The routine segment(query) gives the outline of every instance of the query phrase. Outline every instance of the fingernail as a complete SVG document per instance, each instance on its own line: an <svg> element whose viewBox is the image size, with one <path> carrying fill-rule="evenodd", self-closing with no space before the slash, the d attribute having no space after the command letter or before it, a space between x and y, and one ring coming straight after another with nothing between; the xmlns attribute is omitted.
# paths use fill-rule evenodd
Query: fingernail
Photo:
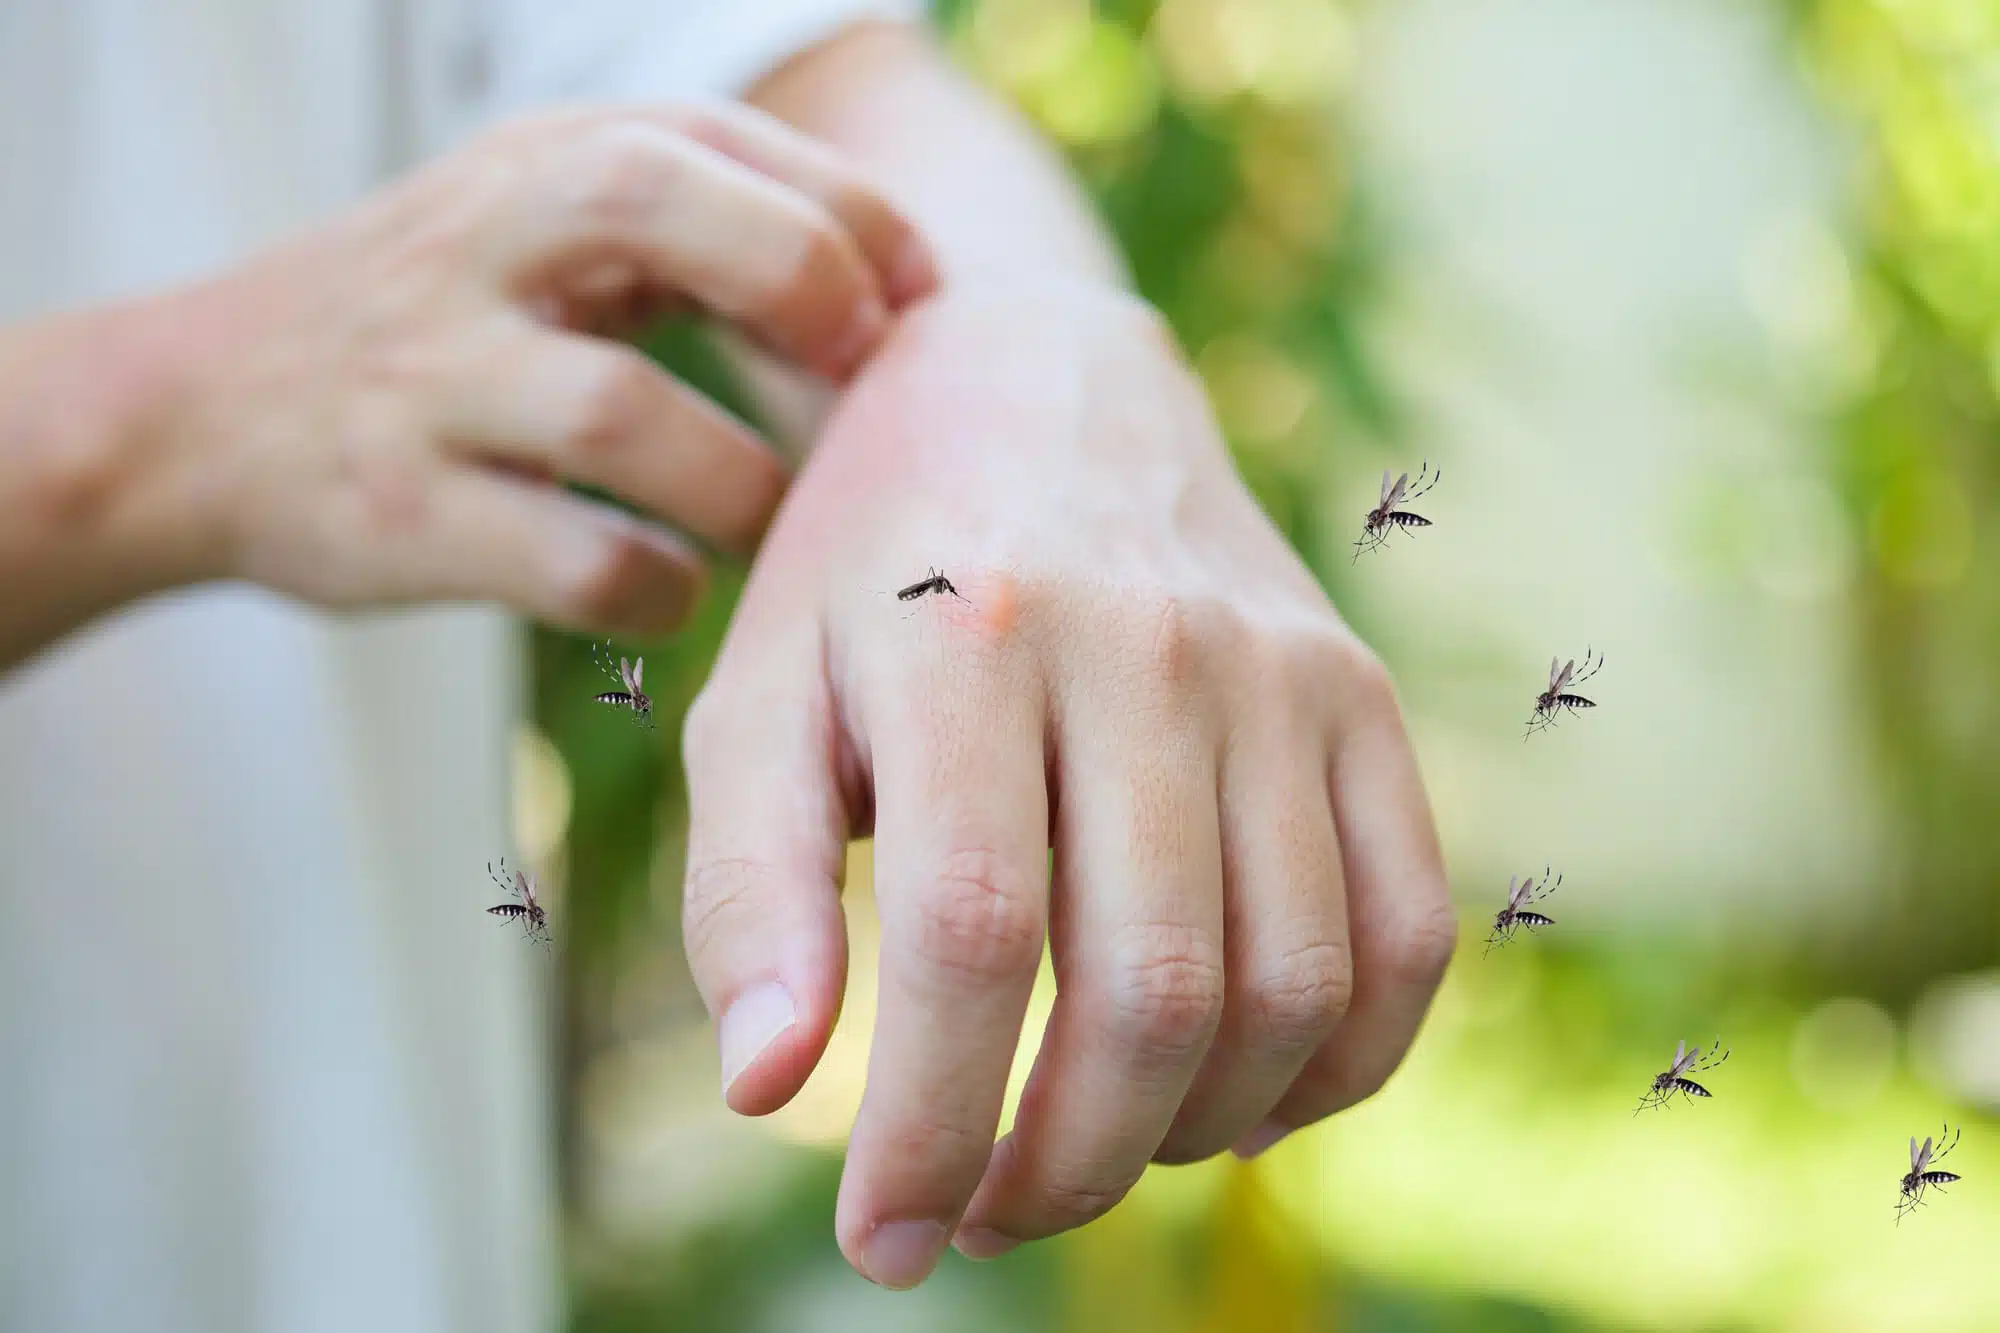
<svg viewBox="0 0 2000 1333"><path fill-rule="evenodd" d="M718 1026L724 1096L747 1067L781 1034L795 1022L796 1012L788 990L778 981L766 981L746 989L729 1005Z"/></svg>
<svg viewBox="0 0 2000 1333"><path fill-rule="evenodd" d="M866 1276L881 1286L896 1290L906 1290L919 1284L934 1268L946 1244L947 1230L941 1222L927 1220L893 1221L878 1226L866 1242L862 1257L862 1267Z"/></svg>
<svg viewBox="0 0 2000 1333"><path fill-rule="evenodd" d="M979 1261L995 1259L1008 1253L1019 1246L1019 1241L988 1228L976 1227L959 1230L953 1240L953 1245L966 1258Z"/></svg>
<svg viewBox="0 0 2000 1333"><path fill-rule="evenodd" d="M928 246L914 236L906 241L894 262L889 275L888 288L891 301L899 306L923 294L936 284L938 275Z"/></svg>
<svg viewBox="0 0 2000 1333"><path fill-rule="evenodd" d="M1249 1161L1260 1155L1289 1134L1292 1127L1285 1126L1274 1119L1268 1119L1241 1139L1230 1149L1240 1160Z"/></svg>
<svg viewBox="0 0 2000 1333"><path fill-rule="evenodd" d="M887 322L887 314L879 299L871 294L864 298L845 331L832 345L826 357L826 368L837 374L845 374L877 340Z"/></svg>

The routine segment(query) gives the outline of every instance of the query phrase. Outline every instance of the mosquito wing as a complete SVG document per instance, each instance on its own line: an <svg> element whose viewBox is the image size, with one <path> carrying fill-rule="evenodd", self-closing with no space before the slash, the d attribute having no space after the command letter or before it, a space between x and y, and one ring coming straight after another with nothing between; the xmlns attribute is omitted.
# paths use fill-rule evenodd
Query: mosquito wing
<svg viewBox="0 0 2000 1333"><path fill-rule="evenodd" d="M1383 501L1385 506L1392 508L1399 502L1406 490L1409 478L1407 473L1403 473L1388 492Z"/></svg>
<svg viewBox="0 0 2000 1333"><path fill-rule="evenodd" d="M1933 1147L1933 1139L1927 1136L1920 1147L1913 1137L1911 1141L1912 1159L1912 1171L1921 1175L1931 1158Z"/></svg>
<svg viewBox="0 0 2000 1333"><path fill-rule="evenodd" d="M1380 493L1377 506L1388 506L1391 487L1390 473L1386 468L1382 476Z"/></svg>
<svg viewBox="0 0 2000 1333"><path fill-rule="evenodd" d="M1684 1039L1677 1043L1676 1053L1670 1071L1670 1076L1677 1077L1693 1062L1694 1056L1699 1052L1691 1053L1687 1051Z"/></svg>
<svg viewBox="0 0 2000 1333"><path fill-rule="evenodd" d="M1571 659L1557 672L1552 658L1552 674L1550 688L1553 692L1560 693L1574 672L1575 666L1575 659Z"/></svg>
<svg viewBox="0 0 2000 1333"><path fill-rule="evenodd" d="M532 908L536 903L533 880L528 873L522 870L515 871L516 887L526 905Z"/></svg>
<svg viewBox="0 0 2000 1333"><path fill-rule="evenodd" d="M632 692L636 694L640 693L643 679L643 658L635 658L632 675Z"/></svg>
<svg viewBox="0 0 2000 1333"><path fill-rule="evenodd" d="M1507 904L1510 911L1517 909L1526 898L1533 883L1532 878L1520 880L1517 887L1514 877L1510 877L1509 895Z"/></svg>

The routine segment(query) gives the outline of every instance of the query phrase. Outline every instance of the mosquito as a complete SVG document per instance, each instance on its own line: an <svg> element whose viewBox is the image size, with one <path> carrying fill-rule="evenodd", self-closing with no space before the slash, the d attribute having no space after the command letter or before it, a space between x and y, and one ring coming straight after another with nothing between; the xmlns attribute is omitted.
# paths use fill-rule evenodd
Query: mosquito
<svg viewBox="0 0 2000 1333"><path fill-rule="evenodd" d="M907 603L915 603L930 595L954 597L970 606L970 601L963 596L949 578L935 567L929 567L926 577L893 592L897 600ZM889 590L871 588L869 591L889 595ZM916 607L902 617L907 619L916 613Z"/></svg>
<svg viewBox="0 0 2000 1333"><path fill-rule="evenodd" d="M1936 1140L1937 1150L1933 1155L1933 1139L1927 1137L1920 1146L1913 1136L1910 1141L1911 1170L1901 1179L1897 1215L1898 1225L1904 1216L1922 1203L1924 1190L1960 1180L1960 1175L1927 1168L1934 1162L1942 1160L1957 1144L1959 1135L1952 1135L1948 1144L1944 1136L1952 1134L1947 1123Z"/></svg>
<svg viewBox="0 0 2000 1333"><path fill-rule="evenodd" d="M1561 875L1549 876L1549 869L1545 867L1544 878L1538 882L1531 877L1521 878L1518 882L1511 876L1506 904L1496 915L1492 932L1487 941L1487 953L1512 938L1517 929L1525 927L1531 930L1554 923L1554 919L1538 912L1527 910L1527 905L1550 894L1561 883Z"/></svg>
<svg viewBox="0 0 2000 1333"><path fill-rule="evenodd" d="M928 568L926 578L901 589L895 594L899 601L910 602L915 601L928 594L949 595L965 600L952 583L944 574L934 568Z"/></svg>
<svg viewBox="0 0 2000 1333"><path fill-rule="evenodd" d="M1416 490L1408 490L1410 479L1406 471L1392 484L1387 469L1383 474L1378 505L1366 513L1363 535L1353 543L1356 548L1354 559L1358 560L1360 554L1380 548L1395 529L1407 531L1432 525L1430 520L1400 508L1425 494L1441 476L1441 472L1430 474L1426 460L1420 472Z"/></svg>
<svg viewBox="0 0 2000 1333"><path fill-rule="evenodd" d="M1560 714L1597 706L1594 701L1569 691L1595 674L1603 665L1604 657L1587 648L1582 671L1577 671L1577 662L1574 658L1558 666L1559 659L1552 658L1547 689L1537 697L1523 741L1537 730L1554 725Z"/></svg>
<svg viewBox="0 0 2000 1333"><path fill-rule="evenodd" d="M642 691L643 657L629 662L621 656L614 672L608 657L608 642L603 649L593 648L600 667L623 688L594 695L594 701L619 707L630 707L640 721L649 727L653 725L651 699Z"/></svg>
<svg viewBox="0 0 2000 1333"><path fill-rule="evenodd" d="M537 896L535 877L528 872L516 869L511 879L507 878L505 861L503 857L498 871L489 861L489 875L506 891L519 899L486 908L488 913L520 923L530 939L547 946L549 942L547 915Z"/></svg>
<svg viewBox="0 0 2000 1333"><path fill-rule="evenodd" d="M1649 1107L1663 1105L1677 1093L1689 1097L1709 1098L1713 1094L1687 1075L1719 1067L1731 1054L1727 1050L1718 1058L1713 1053L1721 1045L1718 1039L1705 1056L1699 1046L1689 1049L1684 1039L1678 1043L1671 1069L1656 1075L1634 1114Z"/></svg>

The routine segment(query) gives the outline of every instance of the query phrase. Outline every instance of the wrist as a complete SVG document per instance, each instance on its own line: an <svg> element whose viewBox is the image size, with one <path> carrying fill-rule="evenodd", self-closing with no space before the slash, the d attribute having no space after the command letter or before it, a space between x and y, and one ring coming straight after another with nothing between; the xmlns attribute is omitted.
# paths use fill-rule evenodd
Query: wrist
<svg viewBox="0 0 2000 1333"><path fill-rule="evenodd" d="M211 491L183 436L172 428L188 357L169 315L173 298L153 298L54 319L24 330L0 349L0 399L7 403L12 448L19 451L17 475L25 480L15 538L50 554L51 569L107 605L221 573L205 496Z"/></svg>
<svg viewBox="0 0 2000 1333"><path fill-rule="evenodd" d="M1099 344L1107 338L1127 347L1157 349L1186 369L1188 360L1166 316L1123 283L1094 275L1052 273L998 265L959 270L938 291L911 307L908 322L960 323L992 329L998 324L1016 325L1025 337L1083 339Z"/></svg>

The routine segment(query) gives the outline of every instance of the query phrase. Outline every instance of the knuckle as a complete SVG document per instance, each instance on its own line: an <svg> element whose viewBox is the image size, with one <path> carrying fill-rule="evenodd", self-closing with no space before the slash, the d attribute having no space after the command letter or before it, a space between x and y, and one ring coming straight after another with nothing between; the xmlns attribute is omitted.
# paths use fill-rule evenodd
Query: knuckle
<svg viewBox="0 0 2000 1333"><path fill-rule="evenodd" d="M1458 937L1458 919L1448 903L1439 903L1395 927L1383 947L1382 960L1387 979L1395 985L1433 988L1440 982L1456 950Z"/></svg>
<svg viewBox="0 0 2000 1333"><path fill-rule="evenodd" d="M851 244L829 215L815 206L802 202L797 211L801 235L797 261L780 279L772 296L793 305L811 304L822 290L829 295L845 290L855 276L856 260ZM838 321L821 321L829 325L828 332L839 333Z"/></svg>
<svg viewBox="0 0 2000 1333"><path fill-rule="evenodd" d="M691 958L706 956L716 941L742 928L754 930L758 916L757 903L765 887L777 878L775 867L753 858L721 857L690 865L684 880L682 910L683 938Z"/></svg>
<svg viewBox="0 0 2000 1333"><path fill-rule="evenodd" d="M698 567L675 570L658 548L632 531L614 531L603 539L598 559L567 575L555 594L564 608L577 617L592 624L656 623L664 619L678 624L698 593L701 580Z"/></svg>
<svg viewBox="0 0 2000 1333"><path fill-rule="evenodd" d="M658 403L657 380L659 373L650 362L637 353L621 351L610 356L608 363L585 394L568 434L567 444L580 454L604 454L633 439L656 412Z"/></svg>
<svg viewBox="0 0 2000 1333"><path fill-rule="evenodd" d="M724 100L710 97L691 97L676 101L669 111L676 129L689 139L724 155L738 157L745 154L745 123L755 119Z"/></svg>
<svg viewBox="0 0 2000 1333"><path fill-rule="evenodd" d="M1192 688L1199 669L1200 643L1193 613L1183 600L1170 595L1159 598L1140 637L1145 677L1155 686L1176 692Z"/></svg>
<svg viewBox="0 0 2000 1333"><path fill-rule="evenodd" d="M1396 715L1400 712L1393 679L1384 663L1374 652L1357 640L1349 643L1342 654L1344 659L1340 673L1345 683L1345 693L1355 704L1368 711Z"/></svg>
<svg viewBox="0 0 2000 1333"><path fill-rule="evenodd" d="M991 1138L963 1125L927 1115L903 1118L883 1128L882 1146L888 1159L901 1163L914 1163L934 1171L958 1168L953 1174L968 1172L976 1179L990 1157L993 1146Z"/></svg>
<svg viewBox="0 0 2000 1333"><path fill-rule="evenodd" d="M372 447L352 438L340 446L336 464L362 531L371 539L386 540L402 539L421 529L429 513L428 475L415 454L400 449Z"/></svg>
<svg viewBox="0 0 2000 1333"><path fill-rule="evenodd" d="M1184 925L1157 923L1126 932L1118 945L1110 1008L1113 1031L1146 1063L1176 1063L1207 1046L1219 1024L1224 1005L1224 974L1220 945L1205 932Z"/></svg>
<svg viewBox="0 0 2000 1333"><path fill-rule="evenodd" d="M1135 1181L1124 1182L1077 1179L1057 1176L1044 1181L1041 1187L1041 1209L1052 1231L1064 1231L1085 1225L1102 1217L1127 1195Z"/></svg>
<svg viewBox="0 0 2000 1333"><path fill-rule="evenodd" d="M724 754L733 737L740 740L739 724L732 716L733 711L727 698L717 693L712 681L700 690L688 705L683 717L681 732L681 750L691 787L696 776L707 769L713 758Z"/></svg>
<svg viewBox="0 0 2000 1333"><path fill-rule="evenodd" d="M954 851L917 896L917 954L926 965L982 982L1014 980L1033 974L1039 964L1043 945L1044 920L1040 897L994 849L975 847Z"/></svg>
<svg viewBox="0 0 2000 1333"><path fill-rule="evenodd" d="M1249 986L1247 996L1252 1027L1268 1041L1290 1048L1314 1048L1333 1032L1349 1007L1353 989L1353 971L1348 948L1338 938L1326 937L1288 949L1271 970Z"/></svg>
<svg viewBox="0 0 2000 1333"><path fill-rule="evenodd" d="M572 164L578 184L574 202L584 219L613 232L641 228L658 215L676 191L683 164L670 149L672 139L649 125L626 119L614 119L593 127L577 150L578 160Z"/></svg>

